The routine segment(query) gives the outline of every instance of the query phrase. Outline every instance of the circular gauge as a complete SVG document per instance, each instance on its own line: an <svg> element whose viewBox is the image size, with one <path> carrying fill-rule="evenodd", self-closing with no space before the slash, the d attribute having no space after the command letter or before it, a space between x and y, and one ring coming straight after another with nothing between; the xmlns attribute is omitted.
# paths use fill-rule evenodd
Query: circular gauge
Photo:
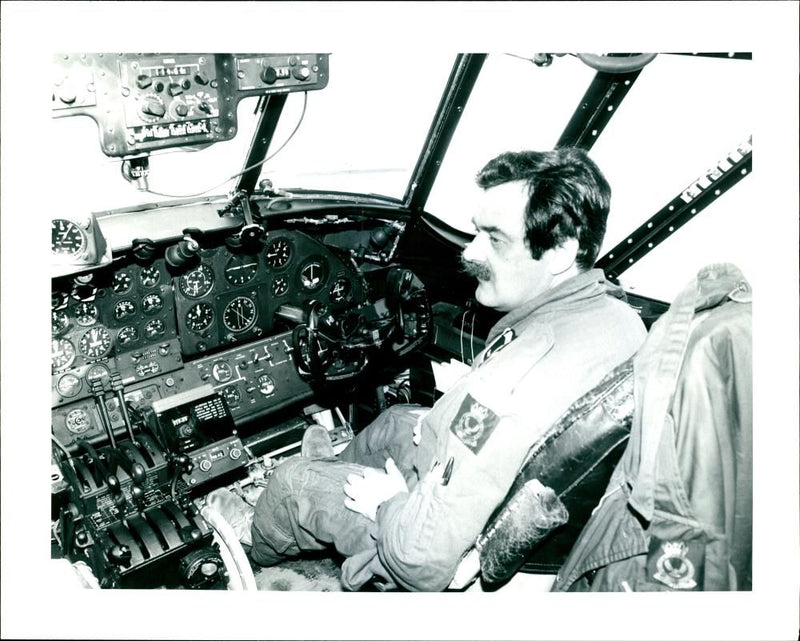
<svg viewBox="0 0 800 641"><path fill-rule="evenodd" d="M52 370L57 371L65 368L72 364L76 357L76 351L72 342L66 339L52 339L51 357L52 363Z"/></svg>
<svg viewBox="0 0 800 641"><path fill-rule="evenodd" d="M60 308L66 304L68 297L68 293L61 291L52 291L51 294L51 305L52 309L56 309Z"/></svg>
<svg viewBox="0 0 800 641"><path fill-rule="evenodd" d="M71 221L63 219L54 219L51 226L52 234L52 253L64 256L75 256L79 255L85 251L88 242L86 233L75 223Z"/></svg>
<svg viewBox="0 0 800 641"><path fill-rule="evenodd" d="M76 396L80 391L81 385L81 381L75 374L67 373L62 376L58 381L56 385L56 388L59 394L64 398L70 398Z"/></svg>
<svg viewBox="0 0 800 641"><path fill-rule="evenodd" d="M151 315L160 311L164 305L162 297L156 293L149 293L142 300L142 309L145 314Z"/></svg>
<svg viewBox="0 0 800 641"><path fill-rule="evenodd" d="M300 271L300 282L303 288L308 291L313 291L319 289L322 285L327 275L327 270L324 262L320 259L316 259L308 262L304 265Z"/></svg>
<svg viewBox="0 0 800 641"><path fill-rule="evenodd" d="M248 255L233 255L227 263L224 272L225 277L228 282L233 285L241 285L247 283L255 277L258 269L258 261L256 256Z"/></svg>
<svg viewBox="0 0 800 641"><path fill-rule="evenodd" d="M201 332L209 328L213 321L214 317L214 310L208 303L202 302L194 305L188 310L185 316L185 323L187 328L195 332Z"/></svg>
<svg viewBox="0 0 800 641"><path fill-rule="evenodd" d="M110 373L107 367L102 364L95 364L88 369L84 375L88 385L97 380L98 380L103 388L110 381Z"/></svg>
<svg viewBox="0 0 800 641"><path fill-rule="evenodd" d="M349 296L351 289L350 281L347 278L339 277L330 288L330 300L334 303L343 303Z"/></svg>
<svg viewBox="0 0 800 641"><path fill-rule="evenodd" d="M105 356L110 351L112 344L112 337L108 330L101 326L91 327L80 339L79 344L80 352L88 358L99 358Z"/></svg>
<svg viewBox="0 0 800 641"><path fill-rule="evenodd" d="M140 277L141 284L145 287L153 287L160 281L161 275L159 268L155 265L151 265L147 267L145 267L141 270Z"/></svg>
<svg viewBox="0 0 800 641"><path fill-rule="evenodd" d="M277 278L272 282L271 289L273 296L282 296L288 291L289 285L287 278L282 278Z"/></svg>
<svg viewBox="0 0 800 641"><path fill-rule="evenodd" d="M68 413L65 420L67 429L74 434L81 434L87 431L91 426L91 421L88 413L82 408L72 410Z"/></svg>
<svg viewBox="0 0 800 641"><path fill-rule="evenodd" d="M238 407L241 401L241 393L236 385L230 385L222 389L222 394L230 408L234 408Z"/></svg>
<svg viewBox="0 0 800 641"><path fill-rule="evenodd" d="M139 337L138 331L135 327L131 326L125 326L118 331L117 337L117 341L120 346L129 344L135 342Z"/></svg>
<svg viewBox="0 0 800 641"><path fill-rule="evenodd" d="M77 323L82 326L88 326L92 325L97 321L99 313L97 307L92 303L82 302L76 306L74 312Z"/></svg>
<svg viewBox="0 0 800 641"><path fill-rule="evenodd" d="M213 363L212 370L212 375L217 382L223 383L229 381L233 375L233 371L229 363L223 361Z"/></svg>
<svg viewBox="0 0 800 641"><path fill-rule="evenodd" d="M159 319L155 319L150 321L145 325L144 330L145 337L149 339L155 338L164 334L166 330L165 323Z"/></svg>
<svg viewBox="0 0 800 641"><path fill-rule="evenodd" d="M210 267L204 264L202 264L179 277L179 289L187 298L199 298L209 293L213 287L214 283L214 274Z"/></svg>
<svg viewBox="0 0 800 641"><path fill-rule="evenodd" d="M52 314L52 334L55 335L59 334L65 330L70 325L66 311L62 310L58 311L53 309Z"/></svg>
<svg viewBox="0 0 800 641"><path fill-rule="evenodd" d="M136 314L136 307L132 300L124 299L115 304L114 309L114 316L116 320L121 320L129 316L132 316Z"/></svg>
<svg viewBox="0 0 800 641"><path fill-rule="evenodd" d="M272 394L275 390L275 382L273 378L266 374L264 374L258 377L258 389L261 394L266 396Z"/></svg>
<svg viewBox="0 0 800 641"><path fill-rule="evenodd" d="M287 240L279 239L274 241L266 248L265 257L267 265L275 269L279 269L283 267L289 262L291 255L291 246Z"/></svg>
<svg viewBox="0 0 800 641"><path fill-rule="evenodd" d="M112 289L115 294L122 294L128 292L132 286L132 279L130 275L127 271L122 271L114 274L112 282Z"/></svg>
<svg viewBox="0 0 800 641"><path fill-rule="evenodd" d="M79 282L76 278L71 293L72 298L79 301L86 301L93 300L97 293L97 288L92 284L88 282Z"/></svg>
<svg viewBox="0 0 800 641"><path fill-rule="evenodd" d="M230 301L223 312L223 323L227 329L236 332L245 331L254 325L257 317L257 312L255 304L252 299L244 296L239 296Z"/></svg>

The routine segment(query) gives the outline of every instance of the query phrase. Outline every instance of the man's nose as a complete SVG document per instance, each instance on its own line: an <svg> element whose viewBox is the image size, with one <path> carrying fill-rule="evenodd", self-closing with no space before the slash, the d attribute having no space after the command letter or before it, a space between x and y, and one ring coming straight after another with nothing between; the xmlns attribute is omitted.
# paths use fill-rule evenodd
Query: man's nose
<svg viewBox="0 0 800 641"><path fill-rule="evenodd" d="M481 249L481 244L478 236L477 236L466 245L463 251L463 257L467 260L481 262L483 257L483 253Z"/></svg>

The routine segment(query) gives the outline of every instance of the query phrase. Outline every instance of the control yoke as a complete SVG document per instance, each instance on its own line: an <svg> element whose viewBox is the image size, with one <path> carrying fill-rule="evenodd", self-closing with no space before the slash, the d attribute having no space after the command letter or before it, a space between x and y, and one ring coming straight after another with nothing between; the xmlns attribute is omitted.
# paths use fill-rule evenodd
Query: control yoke
<svg viewBox="0 0 800 641"><path fill-rule="evenodd" d="M408 269L392 268L387 275L386 297L371 306L347 310L334 314L321 302L313 301L303 315L304 321L293 330L293 337L295 364L301 376L318 382L350 379L364 371L372 353L389 348L395 355L405 355L422 345L428 337L431 325L431 311L423 283Z"/></svg>

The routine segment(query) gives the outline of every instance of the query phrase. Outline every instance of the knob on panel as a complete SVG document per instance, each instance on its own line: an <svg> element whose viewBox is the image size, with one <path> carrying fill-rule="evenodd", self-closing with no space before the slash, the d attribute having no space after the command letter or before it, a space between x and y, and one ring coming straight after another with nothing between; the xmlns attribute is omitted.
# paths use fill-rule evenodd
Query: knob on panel
<svg viewBox="0 0 800 641"><path fill-rule="evenodd" d="M308 67L303 66L299 67L295 67L292 71L292 75L298 80L302 81L307 80L310 76L310 71Z"/></svg>
<svg viewBox="0 0 800 641"><path fill-rule="evenodd" d="M164 104L159 100L154 97L149 97L144 99L141 108L142 113L148 116L153 116L159 118L164 116L166 111Z"/></svg>
<svg viewBox="0 0 800 641"><path fill-rule="evenodd" d="M261 72L260 76L262 80L265 84L272 84L276 82L277 78L277 72L275 68L271 66L265 66Z"/></svg>

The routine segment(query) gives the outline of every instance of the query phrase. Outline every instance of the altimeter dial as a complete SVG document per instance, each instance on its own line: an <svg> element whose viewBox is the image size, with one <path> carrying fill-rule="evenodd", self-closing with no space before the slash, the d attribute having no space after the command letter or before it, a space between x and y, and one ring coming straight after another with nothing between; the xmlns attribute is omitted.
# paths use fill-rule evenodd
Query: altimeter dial
<svg viewBox="0 0 800 641"><path fill-rule="evenodd" d="M214 319L214 309L207 303L201 302L194 305L186 312L185 319L185 323L188 329L195 332L202 332L210 327Z"/></svg>
<svg viewBox="0 0 800 641"><path fill-rule="evenodd" d="M208 265L202 264L179 277L178 283L180 292L185 296L189 298L200 298L206 295L212 290L214 283L214 273Z"/></svg>
<svg viewBox="0 0 800 641"><path fill-rule="evenodd" d="M88 358L100 358L106 355L110 351L112 344L112 338L110 332L105 328L101 326L95 326L90 329L80 338L79 345L79 349L82 354Z"/></svg>

